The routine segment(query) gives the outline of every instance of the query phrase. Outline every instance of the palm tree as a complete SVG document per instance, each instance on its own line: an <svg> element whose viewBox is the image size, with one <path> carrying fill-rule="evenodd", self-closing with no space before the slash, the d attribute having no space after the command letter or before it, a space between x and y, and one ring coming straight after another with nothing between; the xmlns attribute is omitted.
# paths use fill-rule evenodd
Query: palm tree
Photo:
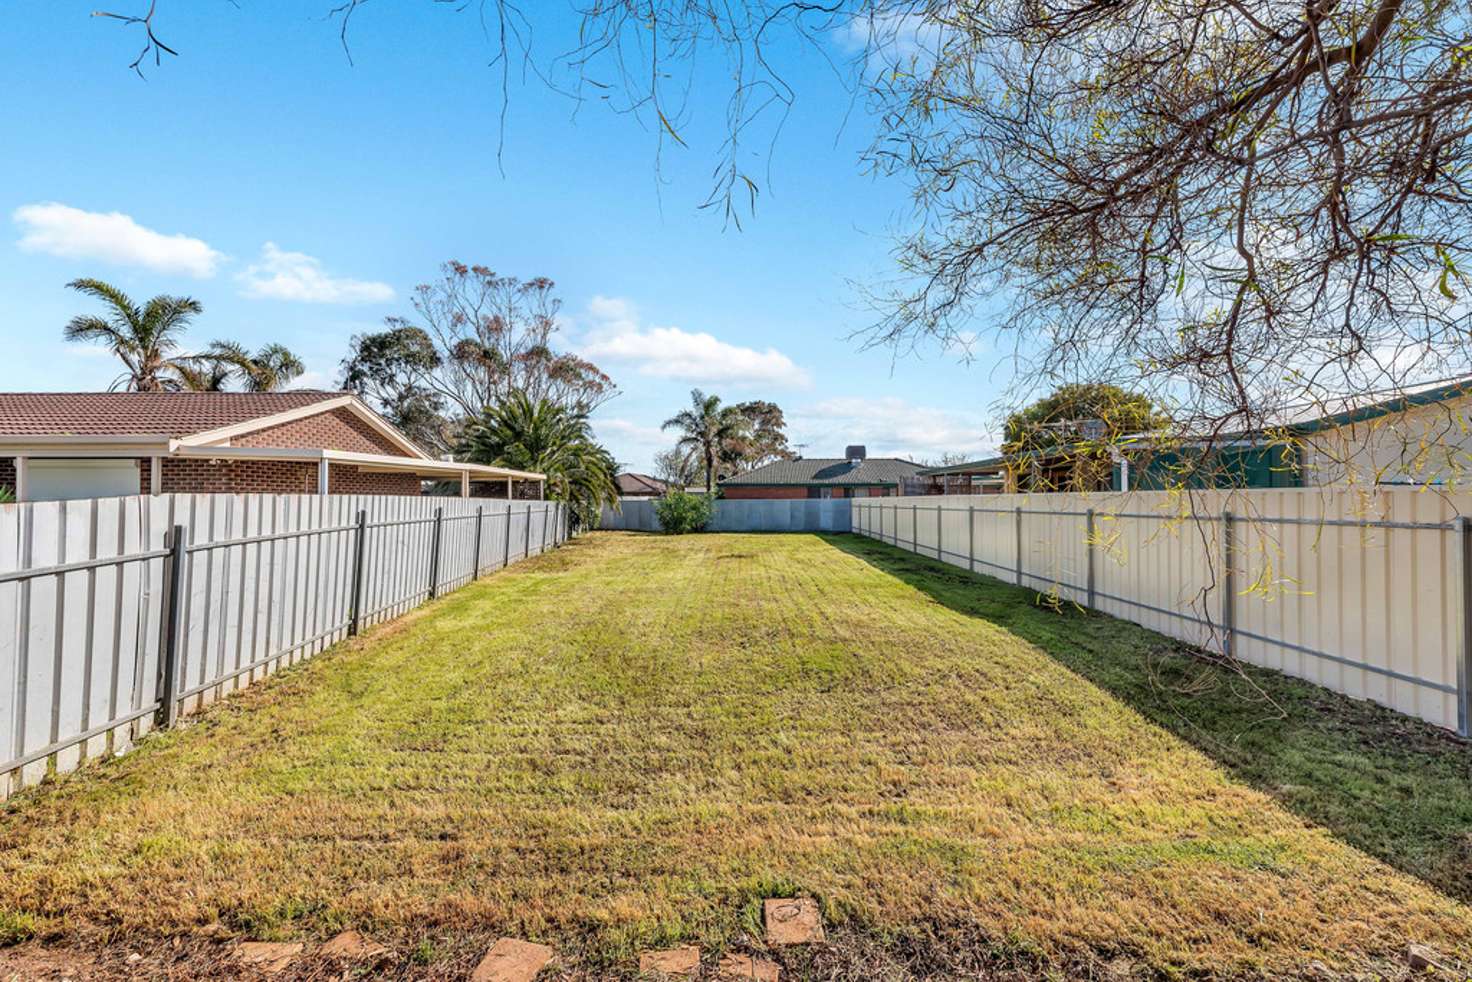
<svg viewBox="0 0 1472 982"><path fill-rule="evenodd" d="M250 392L267 392L282 389L305 371L305 366L297 356L282 344L275 343L264 346L252 354L238 343L229 341L215 341L203 357L225 367L227 375L238 377L244 390Z"/></svg>
<svg viewBox="0 0 1472 982"><path fill-rule="evenodd" d="M523 393L514 393L496 406L487 407L481 417L468 425L460 450L468 461L546 474L547 498L567 502L578 527L594 527L605 503L617 507L616 462L608 451L595 441L586 412L544 399L533 400Z"/></svg>
<svg viewBox="0 0 1472 982"><path fill-rule="evenodd" d="M662 424L662 429L676 429L680 431L677 448L692 455L698 455L703 462L707 495L713 492L718 456L725 445L743 434L748 424L747 418L733 407L723 407L718 396L704 394L699 388L691 391L691 407L678 413Z"/></svg>
<svg viewBox="0 0 1472 982"><path fill-rule="evenodd" d="M105 316L77 315L65 326L64 336L69 341L106 345L124 364L127 370L114 381L112 389L122 385L130 391L167 391L184 387L182 365L188 367L186 357L176 354L180 338L192 318L202 312L202 304L191 298L162 295L154 297L141 307L119 289L99 279L83 278L68 283L69 287L103 302L106 306Z"/></svg>
<svg viewBox="0 0 1472 982"><path fill-rule="evenodd" d="M178 387L191 392L213 392L226 391L234 372L231 366L219 360L205 356L186 356L175 359L173 369L178 379Z"/></svg>

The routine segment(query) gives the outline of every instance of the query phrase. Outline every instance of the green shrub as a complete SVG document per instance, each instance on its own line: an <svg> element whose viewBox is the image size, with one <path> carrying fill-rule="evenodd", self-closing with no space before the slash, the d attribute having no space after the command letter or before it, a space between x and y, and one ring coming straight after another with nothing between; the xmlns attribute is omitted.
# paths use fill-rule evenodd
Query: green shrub
<svg viewBox="0 0 1472 982"><path fill-rule="evenodd" d="M654 501L654 507L661 529L668 534L685 534L704 530L714 516L714 501L707 496L692 494L679 490L675 490Z"/></svg>

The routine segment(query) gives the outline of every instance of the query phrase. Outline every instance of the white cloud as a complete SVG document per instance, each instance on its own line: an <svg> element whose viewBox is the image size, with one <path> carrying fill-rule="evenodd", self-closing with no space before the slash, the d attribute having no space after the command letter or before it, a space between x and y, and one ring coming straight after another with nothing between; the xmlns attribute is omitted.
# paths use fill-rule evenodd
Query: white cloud
<svg viewBox="0 0 1472 982"><path fill-rule="evenodd" d="M225 257L202 240L179 234L164 234L138 224L131 216L117 212L89 212L53 201L22 206L13 212L12 219L23 230L19 245L22 250L44 253L69 259L99 260L124 266L138 266L165 273L181 273L200 279L212 277Z"/></svg>
<svg viewBox="0 0 1472 982"><path fill-rule="evenodd" d="M994 452L997 440L985 432L980 416L953 410L913 405L898 397L867 398L857 397L838 397L800 408L788 416L789 441L794 444L805 444L804 455L819 457L839 456L847 444L864 444L870 456L896 456L917 459L938 459L942 453L958 453L970 457L983 457Z"/></svg>
<svg viewBox="0 0 1472 982"><path fill-rule="evenodd" d="M296 390L335 390L337 386L328 374L318 370L308 369L286 386L286 388Z"/></svg>
<svg viewBox="0 0 1472 982"><path fill-rule="evenodd" d="M283 250L271 241L263 246L260 259L236 276L243 286L242 293L245 297L328 304L349 304L380 303L392 300L395 294L392 287L384 283L329 276L323 269L321 261L307 254Z"/></svg>
<svg viewBox="0 0 1472 982"><path fill-rule="evenodd" d="M863 54L867 69L877 71L889 66L912 69L933 66L947 34L939 19L924 12L890 12L854 15L837 32L839 47L851 54Z"/></svg>
<svg viewBox="0 0 1472 982"><path fill-rule="evenodd" d="M771 347L759 350L723 342L709 333L642 324L633 306L626 300L597 296L589 304L588 315L593 324L582 339L581 354L595 361L622 362L633 365L640 375L696 384L721 384L743 386L806 387L810 382L809 375L786 355Z"/></svg>

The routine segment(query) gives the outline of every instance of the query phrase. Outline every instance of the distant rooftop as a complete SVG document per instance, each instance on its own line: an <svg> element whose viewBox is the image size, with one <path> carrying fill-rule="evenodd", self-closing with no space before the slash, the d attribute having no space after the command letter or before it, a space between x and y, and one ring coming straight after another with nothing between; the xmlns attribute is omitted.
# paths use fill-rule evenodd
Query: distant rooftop
<svg viewBox="0 0 1472 982"><path fill-rule="evenodd" d="M920 466L910 461L894 458L868 458L856 463L846 458L800 458L791 460L780 460L721 481L722 486L897 486L903 479L918 474Z"/></svg>

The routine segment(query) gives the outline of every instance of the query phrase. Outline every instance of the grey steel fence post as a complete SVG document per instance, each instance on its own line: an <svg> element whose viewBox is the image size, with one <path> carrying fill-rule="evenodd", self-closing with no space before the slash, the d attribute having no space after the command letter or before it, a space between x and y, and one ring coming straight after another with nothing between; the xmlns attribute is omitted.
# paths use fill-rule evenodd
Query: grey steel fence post
<svg viewBox="0 0 1472 982"><path fill-rule="evenodd" d="M1095 539L1095 509L1089 508L1086 513L1086 546L1087 568L1087 606L1092 609L1096 607Z"/></svg>
<svg viewBox="0 0 1472 982"><path fill-rule="evenodd" d="M1016 584L1021 586L1023 582L1023 509L1018 505L1015 510L1016 565Z"/></svg>
<svg viewBox="0 0 1472 982"><path fill-rule="evenodd" d="M976 508L974 504L968 506L968 570L975 573L975 558L974 539Z"/></svg>
<svg viewBox="0 0 1472 982"><path fill-rule="evenodd" d="M364 508L358 512L356 525L353 568L352 590L348 636L355 636L359 633L362 607L367 526L367 512Z"/></svg>
<svg viewBox="0 0 1472 982"><path fill-rule="evenodd" d="M523 555L523 559L530 557L531 530L531 520L530 515L531 511L531 507L528 503L525 513L525 538Z"/></svg>
<svg viewBox="0 0 1472 982"><path fill-rule="evenodd" d="M437 597L438 575L443 515L443 508L437 508L435 511L431 552L429 578L429 599Z"/></svg>
<svg viewBox="0 0 1472 982"><path fill-rule="evenodd" d="M543 528L541 536L541 545L539 549L539 554L544 553L547 549L548 542L547 542L550 517L552 509L555 505L548 506L544 504L542 508L543 514Z"/></svg>
<svg viewBox="0 0 1472 982"><path fill-rule="evenodd" d="M1234 516L1230 510L1224 510L1221 517L1223 533L1221 549L1223 572L1223 587L1221 617L1223 634L1222 643L1224 656L1231 657L1234 653L1234 605L1235 583L1233 530Z"/></svg>
<svg viewBox="0 0 1472 982"><path fill-rule="evenodd" d="M477 506L474 548L474 561L472 573L472 580L477 579L480 573L481 565L482 530L483 514L483 506Z"/></svg>
<svg viewBox="0 0 1472 982"><path fill-rule="evenodd" d="M1458 734L1464 737L1472 736L1472 523L1467 516L1459 516L1455 521L1461 548L1461 581L1462 632L1460 657L1457 664Z"/></svg>
<svg viewBox="0 0 1472 982"><path fill-rule="evenodd" d="M911 551L918 555L918 510L917 505L912 503L912 546Z"/></svg>
<svg viewBox="0 0 1472 982"><path fill-rule="evenodd" d="M165 618L163 625L163 656L160 661L160 725L166 728L174 726L179 715L180 665L181 601L184 568L186 560L186 534L184 525L175 524L170 531L167 544L170 553L166 558L165 581L167 585L167 600Z"/></svg>
<svg viewBox="0 0 1472 982"><path fill-rule="evenodd" d="M936 522L937 530L937 559L943 561L944 559L942 546L943 538L943 504L938 502L936 512L937 518Z"/></svg>
<svg viewBox="0 0 1472 982"><path fill-rule="evenodd" d="M512 526L512 513L510 500L508 497L508 505L506 513L506 526L503 547L503 564L502 568L509 566L510 554L510 538Z"/></svg>

